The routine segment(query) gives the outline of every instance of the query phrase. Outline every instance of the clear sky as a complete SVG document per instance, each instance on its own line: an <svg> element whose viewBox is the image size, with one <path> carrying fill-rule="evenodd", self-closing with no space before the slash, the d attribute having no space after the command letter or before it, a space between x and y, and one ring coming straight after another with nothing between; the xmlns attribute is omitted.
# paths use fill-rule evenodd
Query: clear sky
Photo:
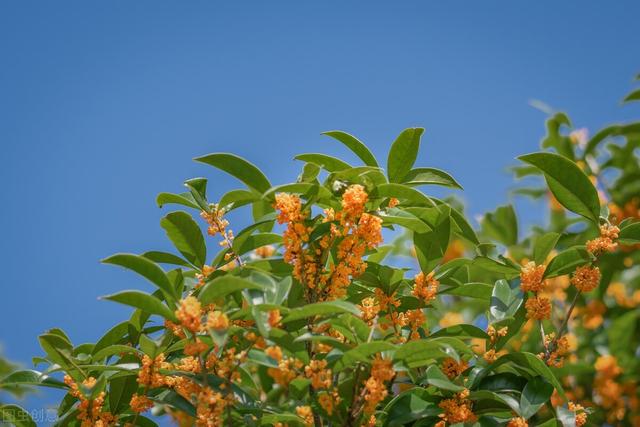
<svg viewBox="0 0 640 427"><path fill-rule="evenodd" d="M518 154L535 151L544 132L544 114L528 105L535 98L570 114L576 125L594 129L611 122L639 116L638 105L620 106L620 99L632 89L632 77L640 71L640 2L540 1L531 2L481 1L314 1L51 1L7 0L0 3L0 125L1 162L0 257L2 261L0 339L6 355L27 365L40 351L36 337L49 327L62 327L76 343L93 341L131 310L96 298L126 288L151 289L141 278L97 261L109 254L171 248L158 224L163 212L153 202L158 191L180 192L184 178L209 176L211 198L238 186L232 178L189 159L209 152L232 151L257 163L275 184L294 181L300 165L290 159L299 152L318 151L349 156L345 149L319 134L324 130L343 129L360 137L384 160L389 143L406 126L426 126L419 164L447 169L462 183L470 214L475 215L509 200L506 191L514 184L504 170ZM533 216L527 204L518 211L529 222Z"/></svg>

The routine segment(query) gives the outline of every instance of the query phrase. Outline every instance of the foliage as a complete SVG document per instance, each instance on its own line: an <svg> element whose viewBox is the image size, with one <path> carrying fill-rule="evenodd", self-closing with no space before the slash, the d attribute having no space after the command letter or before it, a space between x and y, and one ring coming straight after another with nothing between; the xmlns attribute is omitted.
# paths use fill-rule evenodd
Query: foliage
<svg viewBox="0 0 640 427"><path fill-rule="evenodd" d="M0 387L45 386L66 391L58 410L60 426L156 425L148 413L172 416L180 425L315 426L439 426L464 424L482 426L579 426L585 423L639 425L640 403L636 385L640 368L636 354L639 345L640 177L640 122L608 126L589 139L583 130L573 130L569 118L561 112L548 118L542 152L523 155L513 172L525 180L515 193L550 199L549 222L524 236L513 205L504 205L485 215L475 231L454 198L439 200L421 190L435 184L459 190L460 184L446 172L430 167L414 167L424 129L406 128L391 145L385 171L363 142L340 130L325 133L362 159L361 167L324 154L308 153L295 157L304 163L297 181L275 187L255 165L233 154L215 153L195 159L231 174L246 186L225 193L216 204L208 200L206 178L188 179L184 194L160 193L158 205L178 205L178 210L167 214L160 224L177 251L114 255L103 261L133 271L155 286L153 294L129 289L103 298L132 307L132 317L112 327L96 343L75 345L61 329L52 329L39 337L45 356L35 359L44 371L16 371L0 380ZM234 236L225 214L240 208L250 208L253 222ZM19 418L19 407L0 406L5 421ZM222 248L213 254L211 240L218 240ZM15 425L34 425L23 417Z"/></svg>

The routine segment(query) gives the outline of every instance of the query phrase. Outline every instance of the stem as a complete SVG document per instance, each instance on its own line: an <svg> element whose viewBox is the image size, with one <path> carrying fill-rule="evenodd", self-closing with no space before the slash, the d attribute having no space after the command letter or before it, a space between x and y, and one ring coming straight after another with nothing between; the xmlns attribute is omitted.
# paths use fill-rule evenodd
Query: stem
<svg viewBox="0 0 640 427"><path fill-rule="evenodd" d="M577 303L578 299L581 294L581 290L578 290L575 295L565 318L559 329L557 339L559 339L564 333L570 319L572 313Z"/></svg>

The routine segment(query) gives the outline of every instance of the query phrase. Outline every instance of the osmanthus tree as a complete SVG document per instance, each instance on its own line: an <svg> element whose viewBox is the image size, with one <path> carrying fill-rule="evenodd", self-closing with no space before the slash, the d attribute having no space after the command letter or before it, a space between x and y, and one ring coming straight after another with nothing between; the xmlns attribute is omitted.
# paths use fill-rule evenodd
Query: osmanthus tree
<svg viewBox="0 0 640 427"><path fill-rule="evenodd" d="M588 139L583 131L572 131L568 116L557 113L548 120L543 152L524 155L514 170L518 176L542 177L547 185L519 188L517 193L550 198L550 221L522 237L513 206L507 205L485 215L478 230L472 227L455 199L440 200L419 189L435 185L461 187L448 173L429 167L414 167L424 129L406 128L391 145L384 168L361 141L339 130L325 133L351 150L363 163L355 166L325 154L301 154L302 171L294 183L274 186L254 164L231 154L217 153L195 159L231 174L246 186L229 192L214 203L208 198L206 178L186 180L187 193L158 195L159 205L180 205L162 219L161 225L177 251L116 254L103 261L138 273L157 288L153 294L130 289L104 298L134 308L131 317L115 325L94 344L74 345L61 329L53 329L38 337L45 355L34 360L43 371L17 371L0 380L0 387L37 385L64 389L57 425L104 426L127 425L154 426L158 416L171 416L180 426L524 426L640 425L638 334L640 213L640 122L609 126ZM240 208L251 209L253 222L234 236L225 214ZM3 406L2 418L21 426L35 425L18 406Z"/></svg>

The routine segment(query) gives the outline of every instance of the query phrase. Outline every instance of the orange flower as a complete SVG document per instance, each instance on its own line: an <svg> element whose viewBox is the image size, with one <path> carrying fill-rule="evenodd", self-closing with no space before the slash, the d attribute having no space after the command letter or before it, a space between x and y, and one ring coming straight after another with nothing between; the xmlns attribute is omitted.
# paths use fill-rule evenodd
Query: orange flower
<svg viewBox="0 0 640 427"><path fill-rule="evenodd" d="M444 414L439 414L442 420L450 424L473 422L477 419L476 415L472 412L472 402L467 399L469 392L468 390L464 390L456 395L454 398L442 400L438 406L444 410Z"/></svg>
<svg viewBox="0 0 640 427"><path fill-rule="evenodd" d="M434 272L430 272L426 277L422 271L415 276L415 282L412 294L416 297L420 299L426 304L435 299L438 289L439 285L439 281L434 278Z"/></svg>
<svg viewBox="0 0 640 427"><path fill-rule="evenodd" d="M130 401L130 406L133 411L139 413L144 412L153 407L154 403L147 397L143 395L133 394Z"/></svg>
<svg viewBox="0 0 640 427"><path fill-rule="evenodd" d="M372 325L373 321L378 314L380 310L380 306L376 302L375 298L371 297L368 297L363 299L358 307L362 311L361 319L366 322L370 325Z"/></svg>
<svg viewBox="0 0 640 427"><path fill-rule="evenodd" d="M201 323L202 311L200 302L194 296L189 296L181 300L179 309L175 313L182 326L194 333L199 331L201 327Z"/></svg>
<svg viewBox="0 0 640 427"><path fill-rule="evenodd" d="M311 385L314 389L329 388L332 383L332 373L331 369L326 369L327 364L327 360L311 360L308 366L304 367L305 375L307 378L311 379Z"/></svg>
<svg viewBox="0 0 640 427"><path fill-rule="evenodd" d="M368 196L364 189L364 187L356 184L357 185L352 185L345 190L342 197L342 208L347 217L354 219L360 217L364 213L365 205L368 200Z"/></svg>
<svg viewBox="0 0 640 427"><path fill-rule="evenodd" d="M280 323L282 319L281 315L280 310L276 309L274 310L270 310L269 313L268 322L271 327L277 327Z"/></svg>
<svg viewBox="0 0 640 427"><path fill-rule="evenodd" d="M541 320L550 318L551 310L551 303L549 299L544 297L535 296L530 298L529 298L525 304L525 307L527 311L527 317L533 319Z"/></svg>
<svg viewBox="0 0 640 427"><path fill-rule="evenodd" d="M507 425L507 427L528 427L528 424L525 418L521 417L516 417L511 419Z"/></svg>
<svg viewBox="0 0 640 427"><path fill-rule="evenodd" d="M452 358L445 358L442 364L442 370L451 380L457 377L468 368L468 364L465 360L460 360L459 362Z"/></svg>
<svg viewBox="0 0 640 427"><path fill-rule="evenodd" d="M587 241L586 246L588 251L594 254L598 254L604 252L611 252L615 250L618 244L614 242L618 237L620 231L618 227L607 224L600 225L600 236L592 240Z"/></svg>
<svg viewBox="0 0 640 427"><path fill-rule="evenodd" d="M570 401L568 405L569 410L575 413L575 423L576 427L580 427L586 424L587 418L587 414L584 409L584 407L580 405Z"/></svg>
<svg viewBox="0 0 640 427"><path fill-rule="evenodd" d="M312 410L310 406L299 406L297 407L296 408L296 414L303 419L305 426L310 427L314 425L314 421L313 414Z"/></svg>
<svg viewBox="0 0 640 427"><path fill-rule="evenodd" d="M600 281L601 275L600 271L598 267L593 267L589 265L584 265L576 269L571 279L571 283L579 290L583 292L589 292L593 290L598 286Z"/></svg>
<svg viewBox="0 0 640 427"><path fill-rule="evenodd" d="M520 273L521 283L521 287L522 291L526 292L531 291L536 293L541 291L545 286L545 282L543 279L543 277L546 267L545 265L537 265L532 260L526 264L522 268Z"/></svg>
<svg viewBox="0 0 640 427"><path fill-rule="evenodd" d="M208 313L207 320L207 328L220 331L220 330L224 330L228 329L229 325L229 319L225 314L220 311L213 311Z"/></svg>

